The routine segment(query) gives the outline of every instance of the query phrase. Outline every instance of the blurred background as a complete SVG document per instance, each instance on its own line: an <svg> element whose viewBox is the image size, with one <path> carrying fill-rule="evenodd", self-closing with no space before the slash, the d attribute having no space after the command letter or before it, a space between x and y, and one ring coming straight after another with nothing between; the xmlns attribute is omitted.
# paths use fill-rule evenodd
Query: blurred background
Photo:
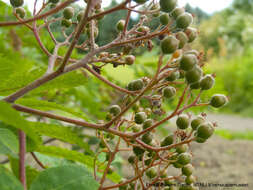
<svg viewBox="0 0 253 190"><path fill-rule="evenodd" d="M207 146L194 145L195 163L197 170L196 174L201 182L232 183L252 183L253 179L253 76L253 0L214 0L210 1L196 0L179 0L179 4L194 15L194 26L199 29L199 39L193 43L193 47L205 54L206 72L216 74L216 84L214 88L203 95L203 99L207 100L215 93L223 93L229 97L230 103L220 111L210 108L205 109L210 120L218 123L218 129L214 138L207 142ZM78 99L78 105L92 122L105 117L106 109L113 101L117 101L118 94L107 87L93 77L81 78L69 74L65 76L71 79L72 83L63 83L52 89L40 88L32 92L31 96L43 96L47 100L63 104L70 107L75 107L75 103ZM24 26L15 28L0 28L0 55L8 58L10 62L18 62L23 70L23 75L19 74L20 81L15 81L14 87L8 89L8 86L13 85L13 81L0 78L5 82L0 82L0 96L6 96L39 76L44 72L48 58L41 51L31 33ZM159 40L155 39L153 51L149 52L144 48L137 49L134 53L137 57L136 64L130 67L122 67L114 68L108 65L102 70L103 75L119 85L124 87L129 82L136 78L152 73L159 53ZM125 18L126 12L120 11L107 16L99 22L99 35L96 40L98 45L103 45L113 40L117 34L115 26L118 20ZM0 1L0 21L15 20L10 14L12 10L8 5L8 1ZM103 0L103 8L108 9L121 2L113 0ZM49 51L53 51L53 44L47 35L42 40ZM56 23L51 27L59 41L63 40L62 36L56 34L60 23ZM79 51L74 51L73 56L80 59L87 52ZM138 14L132 14L130 26L134 25L138 19ZM33 1L26 1L27 8L30 12L33 8ZM160 23L156 17L149 27L154 28ZM205 110L194 108L193 112L199 113ZM161 135L166 135L166 130L160 128ZM82 3L75 5L76 9L81 9ZM85 36L81 36L80 42L85 41ZM61 49L59 54L64 54L65 50ZM248 189L236 187L230 189ZM117 52L116 48L111 52ZM27 71L33 75L28 75Z"/></svg>

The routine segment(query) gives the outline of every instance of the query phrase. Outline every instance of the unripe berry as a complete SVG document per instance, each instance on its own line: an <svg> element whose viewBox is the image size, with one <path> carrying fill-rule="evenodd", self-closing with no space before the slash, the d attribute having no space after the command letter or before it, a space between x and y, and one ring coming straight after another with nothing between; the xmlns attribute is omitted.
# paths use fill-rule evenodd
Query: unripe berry
<svg viewBox="0 0 253 190"><path fill-rule="evenodd" d="M215 80L212 75L206 75L201 79L200 84L200 86L202 90L208 90L212 88L215 82Z"/></svg>
<svg viewBox="0 0 253 190"><path fill-rule="evenodd" d="M197 129L197 135L196 133L197 137L204 139L207 139L212 136L214 132L214 128L212 124L210 123L204 123L200 125Z"/></svg>
<svg viewBox="0 0 253 190"><path fill-rule="evenodd" d="M125 24L125 20L119 20L116 26L118 31L123 31L124 29Z"/></svg>
<svg viewBox="0 0 253 190"><path fill-rule="evenodd" d="M182 170L182 174L186 176L190 176L194 171L194 167L190 164L186 164L188 165L183 166Z"/></svg>
<svg viewBox="0 0 253 190"><path fill-rule="evenodd" d="M57 4L59 1L60 0L49 0L50 3Z"/></svg>
<svg viewBox="0 0 253 190"><path fill-rule="evenodd" d="M109 175L113 173L113 168L111 167L110 166L107 173L109 174Z"/></svg>
<svg viewBox="0 0 253 190"><path fill-rule="evenodd" d="M136 146L136 147L133 148L133 151L136 156L139 156L144 154L145 150L142 148Z"/></svg>
<svg viewBox="0 0 253 190"><path fill-rule="evenodd" d="M121 111L121 110L120 106L116 105L112 105L109 110L109 111L112 115L117 116Z"/></svg>
<svg viewBox="0 0 253 190"><path fill-rule="evenodd" d="M191 90L195 90L200 89L200 81L198 81L198 82L190 84L190 88Z"/></svg>
<svg viewBox="0 0 253 190"><path fill-rule="evenodd" d="M144 164L147 166L151 164L152 160L153 159L148 159L144 161Z"/></svg>
<svg viewBox="0 0 253 190"><path fill-rule="evenodd" d="M176 147L176 152L180 154L186 152L188 150L188 146L185 144L181 145Z"/></svg>
<svg viewBox="0 0 253 190"><path fill-rule="evenodd" d="M177 162L175 162L172 164L174 168L182 168L183 166L183 165Z"/></svg>
<svg viewBox="0 0 253 190"><path fill-rule="evenodd" d="M167 87L163 89L162 94L163 92L163 97L168 98L168 99L174 97L176 93L176 89L173 87Z"/></svg>
<svg viewBox="0 0 253 190"><path fill-rule="evenodd" d="M128 162L131 164L134 164L135 160L136 157L133 155L132 155L128 158Z"/></svg>
<svg viewBox="0 0 253 190"><path fill-rule="evenodd" d="M182 49L188 41L189 40L187 36L184 32L179 32L176 34L176 38L180 41L179 45L179 49Z"/></svg>
<svg viewBox="0 0 253 190"><path fill-rule="evenodd" d="M80 22L83 17L84 13L84 11L80 11L77 15L77 21Z"/></svg>
<svg viewBox="0 0 253 190"><path fill-rule="evenodd" d="M196 50L188 50L190 51L186 51L185 54L192 54L196 56L197 58L199 56L199 52Z"/></svg>
<svg viewBox="0 0 253 190"><path fill-rule="evenodd" d="M205 143L206 141L207 140L202 138L196 137L196 140L194 140L198 143Z"/></svg>
<svg viewBox="0 0 253 190"><path fill-rule="evenodd" d="M191 126L193 130L196 130L199 126L205 122L205 120L202 116L198 116L198 117L192 120L191 122Z"/></svg>
<svg viewBox="0 0 253 190"><path fill-rule="evenodd" d="M169 15L166 13L165 13L161 15L160 18L160 23L163 25L167 25L169 22Z"/></svg>
<svg viewBox="0 0 253 190"><path fill-rule="evenodd" d="M23 19L25 17L26 13L25 9L23 7L19 7L15 9L15 13L21 18Z"/></svg>
<svg viewBox="0 0 253 190"><path fill-rule="evenodd" d="M137 91L142 89L144 86L144 84L142 80L140 79L133 81L133 85L132 83L133 87L132 85L133 91Z"/></svg>
<svg viewBox="0 0 253 190"><path fill-rule="evenodd" d="M136 133L141 131L141 127L139 125L135 125L132 127L132 131Z"/></svg>
<svg viewBox="0 0 253 190"><path fill-rule="evenodd" d="M142 136L142 141L147 144L148 144L152 141L153 137L151 133L149 132L148 132Z"/></svg>
<svg viewBox="0 0 253 190"><path fill-rule="evenodd" d="M63 17L66 19L71 19L73 17L74 13L74 8L70 7L66 7L63 11Z"/></svg>
<svg viewBox="0 0 253 190"><path fill-rule="evenodd" d="M183 130L188 128L189 124L190 120L189 122L189 117L187 115L183 114L181 115L177 118L176 123L178 128Z"/></svg>
<svg viewBox="0 0 253 190"><path fill-rule="evenodd" d="M132 0L135 2L139 4L142 4L148 1L149 0Z"/></svg>
<svg viewBox="0 0 253 190"><path fill-rule="evenodd" d="M137 114L136 112L135 119L135 123L140 124L142 124L147 118L146 113L144 112L138 112Z"/></svg>
<svg viewBox="0 0 253 190"><path fill-rule="evenodd" d="M146 120L145 120L142 126L143 130L144 130L152 126L153 124L153 120L152 119L148 119Z"/></svg>
<svg viewBox="0 0 253 190"><path fill-rule="evenodd" d="M179 16L185 12L184 8L180 8L178 7L174 9L173 10L170 14L174 19L177 19L178 17Z"/></svg>
<svg viewBox="0 0 253 190"><path fill-rule="evenodd" d="M172 72L168 71L170 72L169 76L166 77L166 80L172 82L176 80L180 77L180 72L178 71L174 71Z"/></svg>
<svg viewBox="0 0 253 190"><path fill-rule="evenodd" d="M186 28L193 22L193 18L191 14L187 13L185 13L181 14L181 15L177 17L176 22L177 27L181 29L185 29Z"/></svg>
<svg viewBox="0 0 253 190"><path fill-rule="evenodd" d="M191 154L187 153L183 153L179 155L178 158L177 162L180 164L185 165L189 164L191 162L192 158Z"/></svg>
<svg viewBox="0 0 253 190"><path fill-rule="evenodd" d="M157 17L161 14L160 13L159 9L160 10L159 4L154 4L151 8L150 10L153 11L157 11L153 14L152 15L153 17Z"/></svg>
<svg viewBox="0 0 253 190"><path fill-rule="evenodd" d="M23 5L24 1L22 0L10 0L10 4L14 7L19 7Z"/></svg>
<svg viewBox="0 0 253 190"><path fill-rule="evenodd" d="M161 49L164 55L165 54L170 54L174 52L178 49L179 45L179 40L178 40L173 36L172 35L167 37L161 41Z"/></svg>
<svg viewBox="0 0 253 190"><path fill-rule="evenodd" d="M188 37L189 41L188 42L190 43L194 41L197 37L198 36L198 32L197 29L189 27L184 31L185 33Z"/></svg>
<svg viewBox="0 0 253 190"><path fill-rule="evenodd" d="M217 94L213 95L211 99L210 104L212 107L219 108L227 104L228 100L226 96L221 94Z"/></svg>
<svg viewBox="0 0 253 190"><path fill-rule="evenodd" d="M141 33L143 34L142 35L144 34L147 34L150 30L150 28L146 26L141 26L136 30ZM141 34L138 34L138 36L142 36L141 35Z"/></svg>
<svg viewBox="0 0 253 190"><path fill-rule="evenodd" d="M194 176L190 175L191 176L187 176L185 180L186 184L190 185L191 184L196 182L196 178Z"/></svg>
<svg viewBox="0 0 253 190"><path fill-rule="evenodd" d="M181 59L180 62L180 69L185 70L183 71L188 71L192 69L198 62L198 60L196 56L192 54L184 54Z"/></svg>
<svg viewBox="0 0 253 190"><path fill-rule="evenodd" d="M129 55L125 57L125 63L128 65L130 65L134 64L135 60L135 56L131 55Z"/></svg>
<svg viewBox="0 0 253 190"><path fill-rule="evenodd" d="M99 33L99 31L97 27L92 28L95 30L93 30L94 36L95 39L98 35ZM90 29L88 29L87 31L87 35L90 39Z"/></svg>
<svg viewBox="0 0 253 190"><path fill-rule="evenodd" d="M98 9L96 9L95 12L96 14L100 14L100 13L104 12L104 9L100 8ZM100 20L104 18L104 15L102 15L98 17L95 19Z"/></svg>
<svg viewBox="0 0 253 190"><path fill-rule="evenodd" d="M166 12L170 12L175 8L177 4L177 0L160 0L160 3L161 11Z"/></svg>
<svg viewBox="0 0 253 190"><path fill-rule="evenodd" d="M147 171L145 172L147 173L145 173L147 177L151 179L157 176L157 171L156 173L155 169L152 168Z"/></svg>
<svg viewBox="0 0 253 190"><path fill-rule="evenodd" d="M171 145L172 143L173 145L174 137L173 135L170 135L168 136L164 139L163 140L161 143L161 145L162 147Z"/></svg>
<svg viewBox="0 0 253 190"><path fill-rule="evenodd" d="M72 24L72 22L71 21L66 19L62 19L61 24L62 26L67 28L71 26Z"/></svg>
<svg viewBox="0 0 253 190"><path fill-rule="evenodd" d="M195 66L192 70L186 72L186 73L185 77L188 84L196 83L197 82L201 79L203 72L199 66Z"/></svg>

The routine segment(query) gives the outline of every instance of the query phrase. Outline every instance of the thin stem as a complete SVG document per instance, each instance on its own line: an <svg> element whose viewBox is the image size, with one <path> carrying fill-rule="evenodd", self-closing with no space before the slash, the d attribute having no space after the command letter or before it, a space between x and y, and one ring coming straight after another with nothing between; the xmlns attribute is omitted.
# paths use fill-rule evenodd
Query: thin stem
<svg viewBox="0 0 253 190"><path fill-rule="evenodd" d="M43 164L37 157L34 152L31 152L31 154L34 159L42 169L46 169L46 168Z"/></svg>
<svg viewBox="0 0 253 190"><path fill-rule="evenodd" d="M26 177L25 162L26 146L26 136L24 132L20 130L18 131L19 137L19 178L21 182L24 187L25 190L26 190L27 187L26 182Z"/></svg>

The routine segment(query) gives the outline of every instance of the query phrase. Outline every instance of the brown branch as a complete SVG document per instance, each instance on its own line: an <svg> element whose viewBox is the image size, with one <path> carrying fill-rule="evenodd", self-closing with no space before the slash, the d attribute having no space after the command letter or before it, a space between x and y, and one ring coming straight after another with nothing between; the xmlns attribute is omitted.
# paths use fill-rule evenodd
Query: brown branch
<svg viewBox="0 0 253 190"><path fill-rule="evenodd" d="M46 168L43 164L37 157L34 152L31 152L31 154L34 159L37 163L42 169L46 169Z"/></svg>

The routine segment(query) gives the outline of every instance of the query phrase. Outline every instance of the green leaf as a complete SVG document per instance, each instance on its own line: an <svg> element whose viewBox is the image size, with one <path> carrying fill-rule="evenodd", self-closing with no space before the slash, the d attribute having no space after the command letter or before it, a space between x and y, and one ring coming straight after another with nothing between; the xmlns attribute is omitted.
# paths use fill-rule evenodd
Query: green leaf
<svg viewBox="0 0 253 190"><path fill-rule="evenodd" d="M0 166L0 189L3 190L24 190L21 184L16 177L11 174L8 170L3 167Z"/></svg>
<svg viewBox="0 0 253 190"><path fill-rule="evenodd" d="M1 128L0 129L0 154L4 154L9 155L14 157L18 157L18 151L19 145L18 140L14 133L7 129Z"/></svg>
<svg viewBox="0 0 253 190"><path fill-rule="evenodd" d="M4 122L4 123L12 126L25 132L27 136L31 137L32 140L37 144L41 144L41 138L34 132L29 123L29 122L24 119L20 114L20 113L12 108L11 105L3 101L0 101L0 121Z"/></svg>
<svg viewBox="0 0 253 190"><path fill-rule="evenodd" d="M99 185L97 181L95 180L94 179L87 169L79 165L68 165L64 166L61 166L48 169L47 169L40 173L40 174L32 184L30 190L94 190L98 189Z"/></svg>
<svg viewBox="0 0 253 190"><path fill-rule="evenodd" d="M91 154L93 154L88 143L84 142L83 139L78 136L77 133L73 132L72 128L70 127L62 126L53 124L49 124L36 122L30 122L31 129L37 133L41 135L43 135L58 139L68 143L75 144L79 146L85 150L87 152Z"/></svg>

